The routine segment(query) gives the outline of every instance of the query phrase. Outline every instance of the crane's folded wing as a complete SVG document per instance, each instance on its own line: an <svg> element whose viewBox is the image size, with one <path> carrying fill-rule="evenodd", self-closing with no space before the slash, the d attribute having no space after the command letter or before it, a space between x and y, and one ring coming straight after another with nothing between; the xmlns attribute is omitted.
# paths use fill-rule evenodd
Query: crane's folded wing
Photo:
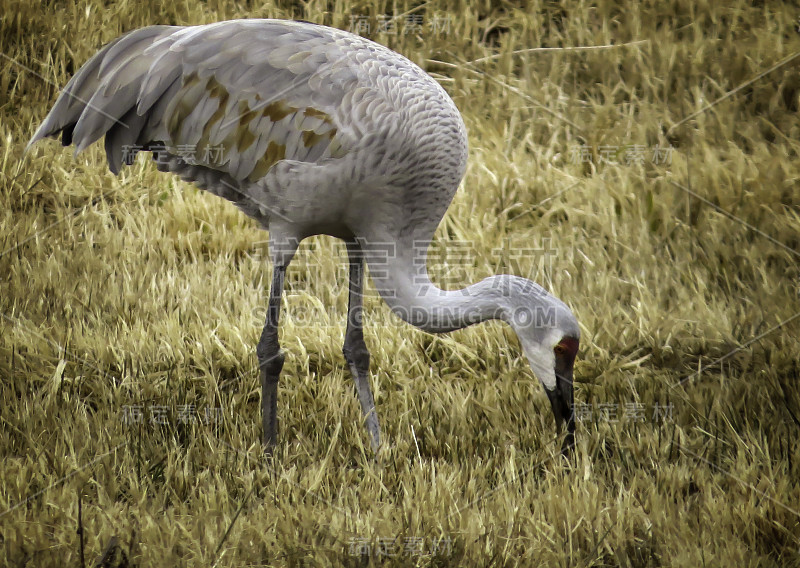
<svg viewBox="0 0 800 568"><path fill-rule="evenodd" d="M363 114L376 111L376 95L371 89L359 85L356 67L361 63L359 55L372 50L362 38L321 26L269 20L243 20L191 27L154 26L136 30L113 40L88 61L71 80L30 142L61 133L64 145L75 144L77 153L106 134L105 147L110 169L117 173L132 149L162 142L173 155L182 154L194 163L229 174L234 179L256 181L281 159L314 162L345 156L368 127Z"/></svg>

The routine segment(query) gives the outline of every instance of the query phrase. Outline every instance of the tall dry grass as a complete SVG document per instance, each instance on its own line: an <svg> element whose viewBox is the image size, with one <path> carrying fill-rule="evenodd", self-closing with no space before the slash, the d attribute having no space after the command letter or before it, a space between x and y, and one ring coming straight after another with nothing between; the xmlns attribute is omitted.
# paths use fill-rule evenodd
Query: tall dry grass
<svg viewBox="0 0 800 568"><path fill-rule="evenodd" d="M80 526L88 565L105 551L116 566L366 565L503 566L800 566L799 378L800 136L800 57L760 75L800 50L799 8L782 3L710 2L406 2L133 2L1 0L0 18L0 397L0 564L10 566L81 566ZM575 462L561 462L547 403L509 331L497 323L434 337L399 323L373 294L367 302L366 317L375 395L387 443L379 463L374 463L342 356L346 287L343 247L327 237L310 239L290 271L281 335L288 354L280 389L280 440L273 463L263 460L259 445L259 384L254 346L260 333L270 271L264 252L266 235L227 203L159 173L143 158L116 178L107 171L100 145L75 158L55 143L41 143L24 156L24 146L69 77L103 44L129 29L151 24L197 24L238 17L299 18L347 29L355 15L370 24L370 36L411 58L440 80L462 111L470 133L470 169L436 237L435 279L453 288L502 271L532 276L571 304L584 329L575 390L581 418ZM376 33L379 15L401 15L397 35ZM422 16L422 31L404 34L408 13ZM640 43L594 51L565 48Z"/></svg>

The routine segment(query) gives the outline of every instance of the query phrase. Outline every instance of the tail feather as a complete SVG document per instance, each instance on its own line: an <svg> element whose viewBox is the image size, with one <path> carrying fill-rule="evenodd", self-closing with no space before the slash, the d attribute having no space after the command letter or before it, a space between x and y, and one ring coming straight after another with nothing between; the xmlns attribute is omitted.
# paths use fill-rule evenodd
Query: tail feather
<svg viewBox="0 0 800 568"><path fill-rule="evenodd" d="M143 128L148 118L137 113L135 108L131 108L119 121L117 125L107 131L104 144L109 168L116 176L119 172L123 163L130 164L135 155L136 146Z"/></svg>
<svg viewBox="0 0 800 568"><path fill-rule="evenodd" d="M131 128L125 121L121 120L136 103L137 85L128 84L109 97L104 95L102 89L98 89L86 105L75 127L73 134L73 141L76 147L76 154L80 152L100 138L111 129L121 128L126 129Z"/></svg>
<svg viewBox="0 0 800 568"><path fill-rule="evenodd" d="M26 149L36 142L46 137L55 137L63 130L69 128L73 130L90 98L100 84L98 69L102 62L108 50L128 36L123 36L112 41L87 61L70 80L62 91L52 108L29 142ZM71 132L67 137L70 143L64 142L65 146L71 144L72 138Z"/></svg>
<svg viewBox="0 0 800 568"><path fill-rule="evenodd" d="M84 64L68 83L52 108L27 145L26 150L37 141L47 137L56 137L61 134L63 146L75 144L77 154L106 134L105 147L110 169L118 174L123 161L125 147L141 143L140 137L147 123L149 107L137 110L139 92L155 56L144 56L144 51L156 41L174 32L176 28L169 26L153 26L130 32L110 42Z"/></svg>

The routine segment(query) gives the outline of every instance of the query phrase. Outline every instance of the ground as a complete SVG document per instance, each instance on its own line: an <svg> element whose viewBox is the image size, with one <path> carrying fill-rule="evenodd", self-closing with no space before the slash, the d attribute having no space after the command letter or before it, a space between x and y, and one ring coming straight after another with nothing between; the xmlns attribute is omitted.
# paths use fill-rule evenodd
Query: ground
<svg viewBox="0 0 800 568"><path fill-rule="evenodd" d="M376 565L399 566L800 566L800 393L800 273L800 120L800 8L777 2L510 2L235 2L186 0L178 2L0 0L0 397L0 566L90 566L105 553L108 566ZM127 30L150 24L198 24L238 17L292 17L354 30L408 56L442 83L464 115L470 139L469 169L437 234L429 265L436 282L453 289L499 272L528 276L550 289L573 309L583 328L576 373L577 448L572 460L563 459L545 394L529 370L511 330L495 322L443 336L430 336L397 320L373 292L366 302L366 341L386 445L374 459L342 352L347 291L344 246L330 238L309 238L289 272L280 337L287 354L279 395L280 436L273 460L264 459L260 446L260 391L255 350L263 319L270 273L264 233L228 203L161 173L143 155L117 177L108 172L101 143L78 155L48 140L25 152L25 145L68 79L100 46Z"/></svg>

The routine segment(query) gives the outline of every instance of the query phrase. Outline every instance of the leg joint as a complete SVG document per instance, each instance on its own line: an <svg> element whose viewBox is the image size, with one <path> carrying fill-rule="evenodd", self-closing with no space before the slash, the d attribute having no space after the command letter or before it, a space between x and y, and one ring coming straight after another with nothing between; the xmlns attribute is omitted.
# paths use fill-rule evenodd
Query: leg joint
<svg viewBox="0 0 800 568"><path fill-rule="evenodd" d="M280 350L268 358L263 358L259 357L259 367L265 372L267 377L273 378L276 383L284 364L285 356L284 351Z"/></svg>
<svg viewBox="0 0 800 568"><path fill-rule="evenodd" d="M273 376L277 378L281 371L284 363L285 356L278 342L277 337L264 333L261 338L257 346L257 355L260 368L266 372L267 376Z"/></svg>
<svg viewBox="0 0 800 568"><path fill-rule="evenodd" d="M349 365L354 367L361 372L366 372L369 370L370 354L363 339L359 342L351 342L345 341L342 351L345 358Z"/></svg>

